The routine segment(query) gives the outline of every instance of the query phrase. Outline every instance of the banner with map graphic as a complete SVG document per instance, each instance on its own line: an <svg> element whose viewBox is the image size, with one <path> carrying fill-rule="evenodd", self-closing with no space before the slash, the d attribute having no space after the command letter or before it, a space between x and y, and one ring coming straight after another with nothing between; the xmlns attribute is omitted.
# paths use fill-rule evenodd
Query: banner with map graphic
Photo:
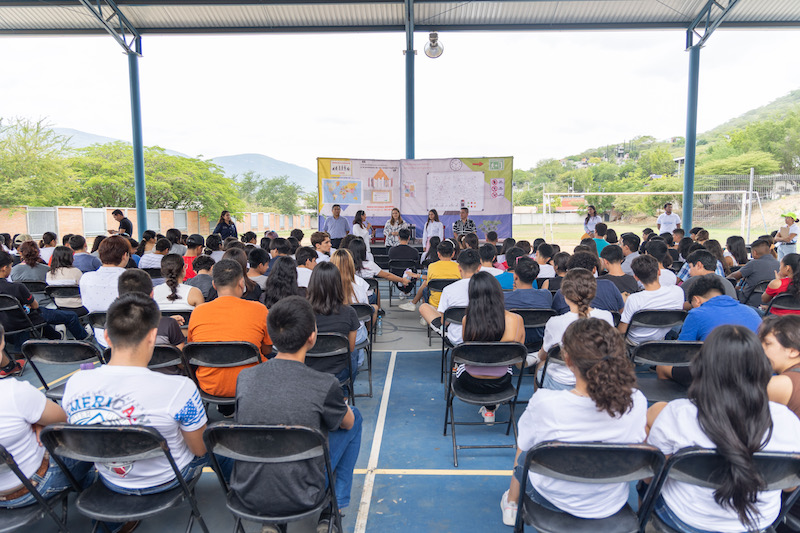
<svg viewBox="0 0 800 533"><path fill-rule="evenodd" d="M365 210L369 223L381 229L389 218L393 207L399 208L405 221L417 227L417 237L421 238L429 209L436 209L446 229L446 236L450 237L452 224L458 219L461 206L470 209L469 217L476 223L479 237L483 239L488 231L497 231L500 238L511 237L513 157L493 158L459 158L416 160L361 160L341 158L318 158L318 169L320 228L324 226L324 218L331 216L332 204L339 204L345 217L351 222L357 210Z"/></svg>

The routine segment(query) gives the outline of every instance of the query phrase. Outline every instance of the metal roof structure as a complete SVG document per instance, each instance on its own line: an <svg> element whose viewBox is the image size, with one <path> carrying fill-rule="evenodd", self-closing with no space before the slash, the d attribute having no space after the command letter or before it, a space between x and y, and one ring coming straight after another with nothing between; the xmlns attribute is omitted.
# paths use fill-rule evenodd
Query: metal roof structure
<svg viewBox="0 0 800 533"><path fill-rule="evenodd" d="M82 0L0 0L0 34L93 34L106 32L106 27L81 4L94 4L107 21L114 16L113 4L140 34L165 33L238 33L406 31L406 2L399 0L119 0L112 1ZM462 1L414 0L413 23L417 31L563 30L660 29L687 29L707 8L708 0L468 0ZM740 0L721 23L721 28L771 28L800 26L800 3L796 0ZM722 8L724 0L715 3Z"/></svg>

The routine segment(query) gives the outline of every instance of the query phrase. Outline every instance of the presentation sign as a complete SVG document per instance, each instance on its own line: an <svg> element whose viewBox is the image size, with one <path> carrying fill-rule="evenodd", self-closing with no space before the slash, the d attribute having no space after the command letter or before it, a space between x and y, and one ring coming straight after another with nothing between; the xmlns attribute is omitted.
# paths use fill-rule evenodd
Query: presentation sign
<svg viewBox="0 0 800 533"><path fill-rule="evenodd" d="M429 209L436 209L445 227L446 238L452 236L452 224L458 219L461 207L469 208L469 216L476 224L480 239L489 231L497 231L501 239L511 236L513 157L499 157L495 158L466 158L399 160L364 160L337 158L318 158L320 229L324 224L325 217L331 216L332 204L340 204L343 214L350 222L358 210L364 210L370 223L382 228L395 207L399 209L405 222L417 226L417 237L421 238Z"/></svg>

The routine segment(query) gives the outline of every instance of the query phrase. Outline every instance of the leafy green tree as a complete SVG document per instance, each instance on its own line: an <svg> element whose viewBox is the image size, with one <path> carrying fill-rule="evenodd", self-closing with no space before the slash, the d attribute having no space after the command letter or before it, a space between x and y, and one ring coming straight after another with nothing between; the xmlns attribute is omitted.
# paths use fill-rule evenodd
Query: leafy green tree
<svg viewBox="0 0 800 533"><path fill-rule="evenodd" d="M299 213L300 209L298 205L299 195L303 192L300 186L290 181L288 176L281 176L265 180L262 180L256 192L255 199L260 205L265 205L274 206L278 212L285 214L295 214Z"/></svg>
<svg viewBox="0 0 800 533"><path fill-rule="evenodd" d="M314 192L309 192L302 196L302 200L304 209L311 210L315 213L318 213L319 201L318 191L312 191Z"/></svg>
<svg viewBox="0 0 800 533"><path fill-rule="evenodd" d="M696 168L696 174L705 175L736 175L749 174L751 168L754 168L756 174L765 175L774 174L779 172L781 168L781 164L776 157L769 153L761 151L750 151L742 154L731 156L726 158L709 161Z"/></svg>

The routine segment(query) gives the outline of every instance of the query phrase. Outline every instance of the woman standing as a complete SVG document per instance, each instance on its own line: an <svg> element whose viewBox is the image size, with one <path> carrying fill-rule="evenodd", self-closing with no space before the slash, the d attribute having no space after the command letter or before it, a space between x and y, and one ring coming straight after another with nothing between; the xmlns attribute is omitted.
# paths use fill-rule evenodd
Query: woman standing
<svg viewBox="0 0 800 533"><path fill-rule="evenodd" d="M359 210L355 214L353 222L352 235L362 238L367 246L367 251L370 252L370 243L372 230L372 226L366 219L365 211Z"/></svg>
<svg viewBox="0 0 800 533"><path fill-rule="evenodd" d="M602 218L598 216L594 205L588 205L587 208L587 214L584 221L584 229L586 234L593 238L595 237L595 228L597 224L602 222Z"/></svg>
<svg viewBox="0 0 800 533"><path fill-rule="evenodd" d="M399 233L400 229L408 229L408 224L404 222L398 208L393 208L391 212L391 218L385 223L384 231L385 243L386 247L392 247L399 244Z"/></svg>
<svg viewBox="0 0 800 533"><path fill-rule="evenodd" d="M232 219L229 211L223 210L221 214L217 225L212 233L219 234L223 241L229 237L233 237L238 238L238 234L236 226Z"/></svg>
<svg viewBox="0 0 800 533"><path fill-rule="evenodd" d="M779 232L775 235L774 240L778 249L778 260L782 259L785 255L796 252L796 247L797 237L800 232L800 227L796 224L799 220L794 212L788 212L783 214L785 224L780 228Z"/></svg>
<svg viewBox="0 0 800 533"><path fill-rule="evenodd" d="M444 239L444 227L442 222L440 222L438 213L436 209L431 209L428 213L428 218L425 225L423 233L423 244L425 253L429 250L429 243L431 238L435 236L441 240Z"/></svg>

